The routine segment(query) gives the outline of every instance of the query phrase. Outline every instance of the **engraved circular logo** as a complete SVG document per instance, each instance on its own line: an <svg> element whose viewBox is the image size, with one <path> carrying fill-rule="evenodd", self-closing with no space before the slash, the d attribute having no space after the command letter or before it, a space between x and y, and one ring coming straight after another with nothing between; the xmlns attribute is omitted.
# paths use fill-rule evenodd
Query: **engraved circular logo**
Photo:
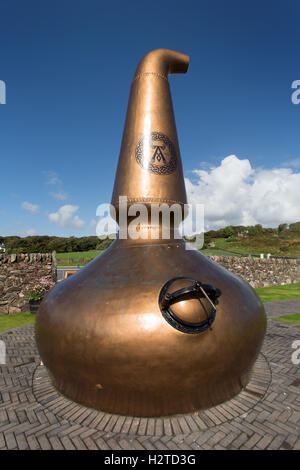
<svg viewBox="0 0 300 470"><path fill-rule="evenodd" d="M176 151L174 146L170 139L164 134L157 132L152 132L152 133L140 140L136 148L135 155L136 160L142 168L158 175L169 175L175 171L177 163Z"/></svg>

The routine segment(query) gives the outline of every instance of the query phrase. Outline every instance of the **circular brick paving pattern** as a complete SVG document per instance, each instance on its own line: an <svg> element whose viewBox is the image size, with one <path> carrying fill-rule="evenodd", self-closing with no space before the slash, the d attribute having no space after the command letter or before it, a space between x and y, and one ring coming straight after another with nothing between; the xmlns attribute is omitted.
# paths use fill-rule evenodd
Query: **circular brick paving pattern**
<svg viewBox="0 0 300 470"><path fill-rule="evenodd" d="M0 339L6 344L6 364L0 364L0 449L65 450L83 449L118 450L159 450L248 449L300 449L300 364L295 364L292 360L292 354L295 350L295 344L300 338L300 327L269 320L261 355L255 366L252 379L245 390L233 399L219 406L201 413L152 419L125 417L103 413L80 406L57 393L47 379L46 370L40 366L40 358L34 340L34 325L28 325L0 333ZM280 314L292 313L286 302L265 305L269 318L275 313L273 307L282 307Z"/></svg>
<svg viewBox="0 0 300 470"><path fill-rule="evenodd" d="M246 417L249 413L265 396L271 381L271 370L267 360L264 355L260 354L253 368L251 379L246 388L234 398L218 406L198 412L157 418L129 417L98 411L80 405L61 395L52 384L45 366L41 365L36 368L33 377L33 390L36 400L42 405L61 419L65 420L71 423L78 424L102 431L108 432L129 433L133 435L159 436L168 435L174 435L184 432L202 431L230 421L240 416Z"/></svg>

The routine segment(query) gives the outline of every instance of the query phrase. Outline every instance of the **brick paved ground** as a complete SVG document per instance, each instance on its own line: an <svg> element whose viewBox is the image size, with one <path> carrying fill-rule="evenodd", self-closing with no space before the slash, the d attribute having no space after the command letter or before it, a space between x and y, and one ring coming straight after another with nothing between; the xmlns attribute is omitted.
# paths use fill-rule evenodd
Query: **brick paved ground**
<svg viewBox="0 0 300 470"><path fill-rule="evenodd" d="M264 304L265 310L267 314L268 318L279 317L277 316L289 314L300 313L300 298L296 298L298 299L292 299L274 302L269 302Z"/></svg>
<svg viewBox="0 0 300 470"><path fill-rule="evenodd" d="M300 328L268 319L267 333L261 354L255 366L253 377L246 390L229 402L201 413L166 418L152 419L124 417L94 411L78 405L59 395L51 385L45 368L40 365L40 359L35 346L33 325L24 326L0 334L0 339L5 341L7 348L7 364L0 367L0 449L100 449L115 450L119 449L180 450L219 449L300 449L300 365L293 365L291 359L293 351L291 345L294 340L300 340ZM291 308L282 304L281 314L292 313ZM272 305L266 304L267 315L272 316Z"/></svg>

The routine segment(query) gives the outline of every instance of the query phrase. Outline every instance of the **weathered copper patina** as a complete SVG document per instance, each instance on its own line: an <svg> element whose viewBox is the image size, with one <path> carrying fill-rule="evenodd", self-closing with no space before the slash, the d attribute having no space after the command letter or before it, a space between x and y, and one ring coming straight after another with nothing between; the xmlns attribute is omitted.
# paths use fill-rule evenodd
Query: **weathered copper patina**
<svg viewBox="0 0 300 470"><path fill-rule="evenodd" d="M233 397L248 383L253 365L260 350L265 332L266 321L264 309L257 295L250 286L196 250L186 250L184 240L175 239L176 224L172 225L171 238L165 238L159 223L158 238L150 237L156 228L149 221L139 229L149 235L148 239L116 239L109 248L85 267L53 288L42 303L36 320L36 338L39 351L57 389L72 400L97 409L120 414L142 416L159 416L189 412L213 406ZM112 201L117 210L116 218L125 228L131 219L119 220L119 196L127 196L129 209L134 203L144 203L149 211L153 204L162 203L170 205L176 202L182 206L187 201L169 85L167 75L173 73L186 73L188 66L188 56L168 49L158 49L147 54L138 66L132 85Z"/></svg>

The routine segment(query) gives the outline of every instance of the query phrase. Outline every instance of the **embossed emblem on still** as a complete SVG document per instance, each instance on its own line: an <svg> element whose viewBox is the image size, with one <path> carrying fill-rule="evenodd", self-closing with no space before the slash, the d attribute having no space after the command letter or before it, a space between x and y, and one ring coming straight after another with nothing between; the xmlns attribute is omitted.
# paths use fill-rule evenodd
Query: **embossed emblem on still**
<svg viewBox="0 0 300 470"><path fill-rule="evenodd" d="M166 135L159 132L152 132L152 133L140 140L136 148L135 157L139 165L144 169L158 175L167 175L173 173L176 168L177 162L176 150L172 142Z"/></svg>

